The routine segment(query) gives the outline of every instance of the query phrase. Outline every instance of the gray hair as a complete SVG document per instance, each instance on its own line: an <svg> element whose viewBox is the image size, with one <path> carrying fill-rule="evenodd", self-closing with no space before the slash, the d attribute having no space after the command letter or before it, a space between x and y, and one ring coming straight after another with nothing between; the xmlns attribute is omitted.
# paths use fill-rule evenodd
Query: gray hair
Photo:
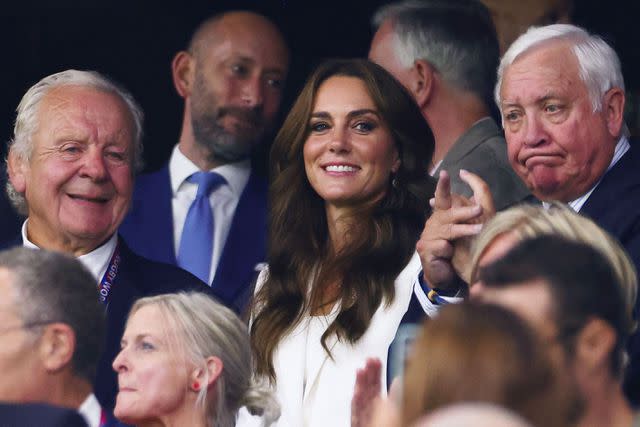
<svg viewBox="0 0 640 427"><path fill-rule="evenodd" d="M231 427L235 425L237 411L244 405L252 414L262 415L265 426L279 418L279 406L266 386L257 383L252 374L253 362L247 326L238 317L234 312L207 295L199 292L181 292L143 298L137 301L131 309L130 316L143 307L149 305L157 306L170 324L175 325L176 329L174 336L178 340L179 348L185 349L187 359L206 373L205 358L212 356L220 358L223 364L223 370L216 382L214 397L207 397L207 387L202 387L198 399L198 404L204 408L208 425L219 427Z"/></svg>
<svg viewBox="0 0 640 427"><path fill-rule="evenodd" d="M548 210L541 206L525 204L518 205L498 213L484 225L482 231L473 242L471 251L470 274L471 281L475 280L479 267L479 262L485 251L497 237L509 233L516 236L521 240L547 235L559 236L568 240L586 244L601 253L611 266L615 275L622 287L621 291L624 295L626 323L629 335L635 331L637 324L633 314L638 291L638 282L637 273L633 263L620 243L609 233L603 229L590 219L575 212L567 206L555 201Z"/></svg>
<svg viewBox="0 0 640 427"><path fill-rule="evenodd" d="M594 112L601 111L603 97L608 90L617 87L624 91L625 87L619 58L615 51L599 36L590 34L582 28L568 24L553 24L548 26L538 27L531 27L523 34L514 41L505 53L498 68L497 79L494 95L498 108L502 111L500 93L505 70L523 54L545 43L556 42L566 42L571 44L571 50L577 59L579 68L579 76L587 88Z"/></svg>
<svg viewBox="0 0 640 427"><path fill-rule="evenodd" d="M14 297L13 304L24 325L42 325L58 322L66 324L74 331L76 344L72 360L73 373L93 383L96 373L97 365L101 355L105 331L105 311L98 299L95 279L77 259L61 253L20 247L0 252L0 269L9 270ZM41 333L43 328L35 328L31 331Z"/></svg>
<svg viewBox="0 0 640 427"><path fill-rule="evenodd" d="M114 81L95 71L85 71L70 69L44 77L29 89L22 98L16 110L17 114L14 129L14 138L8 142L8 152L12 152L25 160L30 160L33 148L32 138L39 125L39 108L42 101L47 94L54 89L64 86L82 86L113 94L121 98L127 107L131 116L134 134L132 144L133 155L132 160L133 171L142 170L142 161L143 113L141 108L130 93ZM24 194L17 192L9 180L7 180L6 190L10 200L17 211L23 215L27 215L27 206Z"/></svg>
<svg viewBox="0 0 640 427"><path fill-rule="evenodd" d="M375 29L390 19L395 36L396 54L399 61L406 67L411 67L416 60L426 60L441 74L444 79L460 89L473 92L484 101L490 104L499 56L499 44L495 28L489 10L478 0L407 0L402 2L390 4L379 9L374 15L372 22Z"/></svg>

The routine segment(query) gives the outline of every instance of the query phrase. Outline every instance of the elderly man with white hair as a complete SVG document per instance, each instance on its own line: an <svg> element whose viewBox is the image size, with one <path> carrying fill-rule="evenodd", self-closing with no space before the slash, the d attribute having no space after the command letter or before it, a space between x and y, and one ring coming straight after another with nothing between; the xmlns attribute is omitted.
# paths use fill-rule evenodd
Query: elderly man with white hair
<svg viewBox="0 0 640 427"><path fill-rule="evenodd" d="M511 166L535 196L545 204L554 201L566 203L574 210L588 216L618 239L630 255L637 269L640 264L640 181L640 151L628 138L628 131L623 121L625 94L620 62L614 50L599 37L573 25L555 24L530 29L513 43L501 60L495 92L496 101L501 112ZM479 232L481 226L470 222L483 222L494 214L491 194L486 184L478 177L467 175L466 179L473 183L475 198L464 203L471 206L452 205L450 191L442 184L436 193L434 213L427 223L418 248L424 261L426 282L436 288L451 281L451 276L466 269L464 239ZM640 397L640 341L637 334L631 337L628 348L631 356L631 364L626 374L625 391L632 402L637 403Z"/></svg>
<svg viewBox="0 0 640 427"><path fill-rule="evenodd" d="M95 392L102 405L110 410L117 390L116 377L109 366L118 350L126 316L134 300L142 296L204 286L198 279L178 268L149 261L133 253L118 236L117 231L129 206L134 184L134 172L141 162L142 112L130 93L97 72L68 70L45 77L29 89L18 106L13 138L9 143L7 164L9 177L8 192L14 206L27 217L22 227L22 235L13 243L30 247L59 251L77 257L91 272L98 286L97 293L106 310L108 328L102 358L98 367Z"/></svg>

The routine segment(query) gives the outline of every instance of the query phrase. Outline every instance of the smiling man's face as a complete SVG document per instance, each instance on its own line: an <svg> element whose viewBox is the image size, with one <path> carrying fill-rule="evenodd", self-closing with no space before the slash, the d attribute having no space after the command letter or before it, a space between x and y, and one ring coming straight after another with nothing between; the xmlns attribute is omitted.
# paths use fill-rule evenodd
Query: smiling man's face
<svg viewBox="0 0 640 427"><path fill-rule="evenodd" d="M32 136L32 151L28 160L10 153L10 178L17 191L25 194L28 207L27 237L38 246L80 255L96 248L116 232L126 213L132 195L133 183L132 161L133 157L133 120L125 104L117 95L82 86L62 86L47 93L39 106L37 122L38 128Z"/></svg>

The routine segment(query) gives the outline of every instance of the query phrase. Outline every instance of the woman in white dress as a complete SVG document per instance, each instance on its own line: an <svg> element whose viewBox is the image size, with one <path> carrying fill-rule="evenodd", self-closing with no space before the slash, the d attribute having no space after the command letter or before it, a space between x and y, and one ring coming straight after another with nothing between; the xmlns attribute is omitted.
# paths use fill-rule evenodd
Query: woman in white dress
<svg viewBox="0 0 640 427"><path fill-rule="evenodd" d="M368 358L379 358L382 363L381 381L383 385L388 348L405 311L421 268L415 247L429 212L428 201L433 194L434 185L427 173L434 147L433 136L413 99L396 80L380 67L365 60L330 60L319 66L306 83L276 138L271 153L271 196L269 267L260 274L252 312L251 338L258 376L268 379L274 388L282 410L278 426L350 426L351 402L357 370L364 366Z"/></svg>

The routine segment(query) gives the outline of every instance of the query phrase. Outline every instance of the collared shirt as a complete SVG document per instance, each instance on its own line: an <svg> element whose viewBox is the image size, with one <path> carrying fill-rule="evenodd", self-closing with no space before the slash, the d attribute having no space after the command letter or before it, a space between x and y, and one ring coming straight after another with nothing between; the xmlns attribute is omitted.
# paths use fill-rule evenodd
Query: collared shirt
<svg viewBox="0 0 640 427"><path fill-rule="evenodd" d="M623 156L630 148L630 144L627 137L623 135L618 141L615 147L613 156L611 161L607 169L603 175L590 190L583 195L572 201L568 202L568 204L575 212L579 212L583 205L585 204L589 197L598 185L604 176ZM546 202L543 202L543 206L546 210L550 207L550 203Z"/></svg>
<svg viewBox="0 0 640 427"><path fill-rule="evenodd" d="M212 191L209 198L214 217L213 246L209 283L212 283L229 231L238 202L248 182L251 170L249 160L223 165L210 170L219 174L225 178L227 185L222 185ZM186 178L199 171L198 167L185 156L176 144L173 150L169 163L169 169L172 191L172 202L174 238L174 245L176 256L178 253L183 227L189 209L195 198L197 191L197 184L188 182Z"/></svg>
<svg viewBox="0 0 640 427"><path fill-rule="evenodd" d="M77 258L89 271L96 280L98 284L105 274L109 263L117 245L117 233L114 233L114 235L102 245L92 251ZM28 248L39 249L39 247L29 240L27 236L27 229L28 219L23 223L22 232L23 246Z"/></svg>
<svg viewBox="0 0 640 427"><path fill-rule="evenodd" d="M90 394L84 401L79 408L78 412L83 416L89 427L99 427L101 419L102 413L102 409L97 399L94 394Z"/></svg>

